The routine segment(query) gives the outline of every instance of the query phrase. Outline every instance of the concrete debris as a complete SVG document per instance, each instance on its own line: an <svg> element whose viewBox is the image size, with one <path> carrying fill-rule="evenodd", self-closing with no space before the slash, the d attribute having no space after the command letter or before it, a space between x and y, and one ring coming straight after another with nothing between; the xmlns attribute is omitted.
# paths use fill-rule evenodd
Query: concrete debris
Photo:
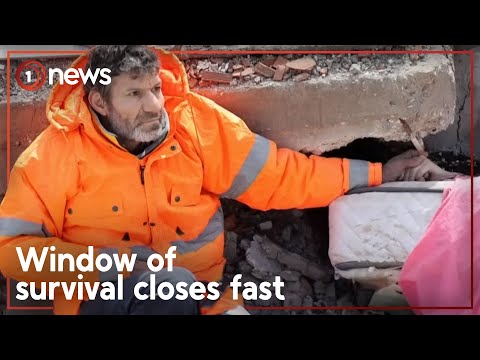
<svg viewBox="0 0 480 360"><path fill-rule="evenodd" d="M311 261L300 255L286 250L274 243L266 237L256 236L256 242L260 244L268 257L277 261L285 266L289 269L300 272L303 275L313 280L329 279L330 275L327 271L318 264L312 261Z"/></svg>
<svg viewBox="0 0 480 360"><path fill-rule="evenodd" d="M310 78L310 74L306 73L303 73L299 74L295 76L294 76L293 80L297 82L304 81Z"/></svg>
<svg viewBox="0 0 480 360"><path fill-rule="evenodd" d="M313 305L313 298L311 296L307 296L303 299L303 303L302 306L307 307L312 307Z"/></svg>
<svg viewBox="0 0 480 360"><path fill-rule="evenodd" d="M311 71L316 65L316 64L315 60L311 57L304 57L299 59L298 59L287 63L286 66L291 69L301 71Z"/></svg>
<svg viewBox="0 0 480 360"><path fill-rule="evenodd" d="M351 282L334 280L333 269L327 257L322 254L321 245L326 252L325 244L328 244L328 221L321 216L327 216L328 212L315 213L315 220L311 215L310 210L273 210L265 212L256 210L230 199L222 199L222 206L229 229L225 235L225 252L228 256L224 275L231 280L236 274L241 274L243 283L251 281L258 285L264 281L273 282L278 275L284 283L281 293L286 297L284 301L273 296L268 300L245 300L245 306L260 306L265 308L258 310L248 310L255 315L285 314L347 314L343 309L325 309L325 307L340 306L361 306L370 300L371 292L360 293L356 286ZM268 307L306 307L311 309L295 309L269 310ZM361 315L372 314L368 311L357 311Z"/></svg>
<svg viewBox="0 0 480 360"><path fill-rule="evenodd" d="M243 274L247 274L251 272L253 268L247 261L241 261L239 264L239 269Z"/></svg>
<svg viewBox="0 0 480 360"><path fill-rule="evenodd" d="M314 293L317 294L321 294L319 295L325 294L326 290L326 286L324 282L322 281L315 281L314 284Z"/></svg>
<svg viewBox="0 0 480 360"><path fill-rule="evenodd" d="M237 242L238 236L235 232L230 231L226 233L225 245L225 249L224 250L225 256L228 262L232 263L236 261L237 257Z"/></svg>
<svg viewBox="0 0 480 360"><path fill-rule="evenodd" d="M302 285L300 281L286 281L285 284L285 291L288 292L295 293L299 295L300 295L301 289L302 289Z"/></svg>
<svg viewBox="0 0 480 360"><path fill-rule="evenodd" d="M322 242L307 222L304 210L271 211L267 212L253 210L235 201L227 199L222 199L222 206L225 216L225 221L229 228L225 234L225 254L229 254L225 270L226 277L231 279L237 274L242 274L242 282L252 281L258 285L263 281L273 282L278 275L285 284L281 294L286 297L283 301L273 296L268 300L245 300L245 306L262 306L267 308L260 310L250 310L254 314L324 314L327 310L268 310L267 307L304 306L318 306L317 303L327 304L332 307L337 299L327 297L326 293L328 285L334 288L332 273L327 270L330 265L319 260L318 249L308 245L310 241L318 244ZM304 244L299 246L299 238L303 239ZM267 230L269 238L264 235Z"/></svg>
<svg viewBox="0 0 480 360"><path fill-rule="evenodd" d="M356 75L360 74L361 70L361 66L358 64L352 64L350 67L350 72L354 75Z"/></svg>
<svg viewBox="0 0 480 360"><path fill-rule="evenodd" d="M363 72L372 72L376 71L390 73L396 67L409 63L414 66L413 59L416 63L424 58L423 54L339 54L324 54L310 55L296 54L274 55L252 55L223 57L213 57L204 59L198 58L188 58L184 60L189 78L201 79L205 82L192 82L191 89L206 87L227 85L236 86L247 84L258 85L267 81L290 81L301 82L313 77L324 78L332 74L349 72L353 75L359 75ZM233 77L220 77L220 75L211 75L210 72L217 73L231 74ZM204 71L209 72L206 77L201 76ZM410 48L422 50L419 46ZM408 47L398 47L398 51ZM258 75L253 77L254 73ZM208 79L212 76L212 80Z"/></svg>
<svg viewBox="0 0 480 360"><path fill-rule="evenodd" d="M251 244L250 248L246 252L246 260L254 269L253 275L258 278L265 279L274 278L275 275L279 275L282 269L279 263L275 260L268 257L263 248L259 242L257 237Z"/></svg>
<svg viewBox="0 0 480 360"><path fill-rule="evenodd" d="M259 225L260 230L264 231L271 230L273 228L273 224L272 221L266 221L268 222L264 222L260 224Z"/></svg>
<svg viewBox="0 0 480 360"><path fill-rule="evenodd" d="M294 282L299 281L301 275L299 272L290 270L285 270L281 272L280 275L283 280L288 281Z"/></svg>
<svg viewBox="0 0 480 360"><path fill-rule="evenodd" d="M286 242L290 242L290 241L292 234L292 227L288 225L283 229L281 236L282 240Z"/></svg>
<svg viewBox="0 0 480 360"><path fill-rule="evenodd" d="M247 239L242 239L240 243L240 248L244 250L247 250L250 246L251 241Z"/></svg>
<svg viewBox="0 0 480 360"><path fill-rule="evenodd" d="M288 292L285 295L284 307L295 307L302 306L302 300L300 296L293 292Z"/></svg>

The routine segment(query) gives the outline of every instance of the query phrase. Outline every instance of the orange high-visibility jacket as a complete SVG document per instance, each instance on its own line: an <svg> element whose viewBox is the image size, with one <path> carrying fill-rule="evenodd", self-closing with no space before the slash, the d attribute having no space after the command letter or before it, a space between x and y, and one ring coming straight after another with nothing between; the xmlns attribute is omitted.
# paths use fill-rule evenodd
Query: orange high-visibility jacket
<svg viewBox="0 0 480 360"><path fill-rule="evenodd" d="M53 281L78 282L78 272L49 272L49 256L42 272L23 272L15 248L21 247L25 255L32 246L41 254L43 247L55 245L56 253L68 253L74 256L87 252L87 245L95 245L96 255L101 249L112 248L122 254L146 247L163 255L174 245L178 248L174 265L184 267L193 272L199 281L220 281L224 266L224 228L220 197L235 199L253 208L262 210L323 207L354 187L379 185L382 181L382 168L380 163L305 155L288 149L279 149L274 142L252 132L240 118L208 99L190 91L184 66L172 53L156 50L161 62L160 76L163 82L166 109L170 122L170 130L165 141L145 157L140 158L128 152L98 129L81 85L56 84L48 100L46 111L50 124L17 160L11 174L7 192L0 208L0 271L7 277L26 282ZM57 314L78 314L80 300L67 301L60 291L55 297L54 310ZM220 313L237 304L224 296L209 313ZM101 281L99 271L84 273L83 281ZM83 68L88 60L82 55L71 67Z"/></svg>

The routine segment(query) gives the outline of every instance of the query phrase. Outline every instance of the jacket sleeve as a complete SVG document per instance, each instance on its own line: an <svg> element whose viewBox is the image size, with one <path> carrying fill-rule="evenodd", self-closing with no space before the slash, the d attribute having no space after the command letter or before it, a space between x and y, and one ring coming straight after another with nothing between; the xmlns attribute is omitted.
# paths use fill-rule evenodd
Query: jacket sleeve
<svg viewBox="0 0 480 360"><path fill-rule="evenodd" d="M32 247L39 258L44 248L49 247L49 254L71 254L74 258L83 253L87 253L88 247L64 241L61 237L67 197L75 191L77 174L75 161L61 145L61 141L67 141L54 136L50 139L47 133L40 136L20 157L15 164L10 177L6 194L0 206L0 270L4 276L20 281L31 282L47 282L51 281L70 282L80 281L87 282L105 281L109 278L116 279L112 273L101 273L94 267L94 271L82 273L83 279L79 280L78 276L81 272L75 267L75 272L65 271L50 271L50 255L46 256L45 262L41 271L36 271L33 260L28 271L23 271L17 252L17 248L21 249L25 258ZM95 249L94 258L101 252L120 252L120 256L124 250L112 249Z"/></svg>
<svg viewBox="0 0 480 360"><path fill-rule="evenodd" d="M343 194L356 187L381 185L382 181L382 164L358 160L338 158L327 158L313 155L309 156L286 148L278 148L274 142L252 132L241 119L209 99L196 94L191 94L192 109L199 145L199 150L202 155L204 164L204 188L223 197L237 200L253 208L261 210L324 207Z"/></svg>

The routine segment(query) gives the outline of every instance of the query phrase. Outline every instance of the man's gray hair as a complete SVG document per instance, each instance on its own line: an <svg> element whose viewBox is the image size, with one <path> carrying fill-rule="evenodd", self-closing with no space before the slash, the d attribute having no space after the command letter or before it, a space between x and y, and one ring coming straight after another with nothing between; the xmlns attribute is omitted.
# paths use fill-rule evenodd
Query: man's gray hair
<svg viewBox="0 0 480 360"><path fill-rule="evenodd" d="M92 74L97 69L107 68L111 71L110 75L112 78L123 73L128 73L135 77L144 74L150 74L158 72L160 67L160 62L154 50L144 45L99 45L92 49L88 56L88 62L85 71L91 70ZM97 82L93 83L88 77L88 81L85 83L84 87L87 94L93 90L98 91L106 101L108 99L111 85L104 85Z"/></svg>

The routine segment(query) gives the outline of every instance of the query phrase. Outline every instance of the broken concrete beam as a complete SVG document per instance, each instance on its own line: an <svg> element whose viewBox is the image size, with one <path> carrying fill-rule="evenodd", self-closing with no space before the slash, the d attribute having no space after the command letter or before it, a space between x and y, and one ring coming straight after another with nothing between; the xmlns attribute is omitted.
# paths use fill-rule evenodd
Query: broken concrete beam
<svg viewBox="0 0 480 360"><path fill-rule="evenodd" d="M220 92L214 88L205 88L197 90L201 94L207 96L244 119L251 130L276 142L278 146L311 153L319 154L345 146L358 138L382 138L388 141L409 141L409 137L404 130L399 118L407 119L414 131L419 132L422 137L444 130L453 123L455 115L456 94L454 73L451 59L442 54L427 54L423 60L414 65L408 64L390 72L367 72L354 76L348 73L331 74L326 77L313 78L305 82L280 83L271 81L257 85L244 85L236 87L223 87Z"/></svg>

